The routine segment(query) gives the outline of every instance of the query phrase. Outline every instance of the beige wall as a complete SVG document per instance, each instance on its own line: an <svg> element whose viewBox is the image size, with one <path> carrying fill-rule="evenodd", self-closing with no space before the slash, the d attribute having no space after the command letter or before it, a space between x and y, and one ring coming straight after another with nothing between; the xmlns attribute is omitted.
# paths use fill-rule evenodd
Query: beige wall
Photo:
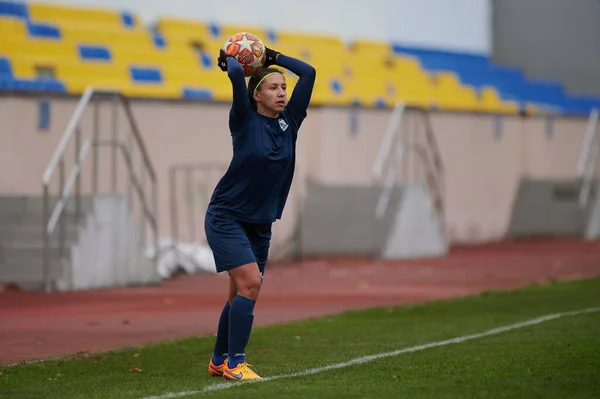
<svg viewBox="0 0 600 399"><path fill-rule="evenodd" d="M567 178L576 176L576 163L586 123L584 119L555 119L553 135L547 136L545 119L506 117L502 119L500 138L494 135L494 117L465 114L435 113L430 116L445 166L446 205L448 231L453 242L473 242L500 239L506 231L518 182L521 177L540 178ZM350 133L351 119L349 108L310 108L299 135L298 152L299 164L291 198L283 220L277 223L275 245L281 244L291 234L300 198L307 178L331 184L372 184L371 169L390 115L390 110L357 109L358 133ZM168 176L169 167L177 163L206 161L227 162L231 156L230 137L227 128L228 104L135 101L133 110L157 172L160 186L159 203L161 235L170 236ZM37 130L37 101L31 98L0 97L0 194L41 194L41 176L76 104L75 99L57 99L52 102L52 128L48 133ZM103 177L102 188L110 187L109 150L103 149L101 171ZM110 106L102 107L102 136L110 136ZM91 110L88 110L82 124L86 136L91 133ZM88 159L84 188L90 189L91 163ZM123 165L119 164L120 190L126 190ZM120 114L119 124L122 135L125 121ZM200 234L202 230L202 219L196 223Z"/></svg>

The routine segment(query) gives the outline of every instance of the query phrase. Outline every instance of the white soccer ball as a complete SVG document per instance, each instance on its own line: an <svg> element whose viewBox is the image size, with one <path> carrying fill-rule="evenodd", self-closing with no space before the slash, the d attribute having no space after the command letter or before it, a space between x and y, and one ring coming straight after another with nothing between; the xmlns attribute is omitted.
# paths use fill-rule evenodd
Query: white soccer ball
<svg viewBox="0 0 600 399"><path fill-rule="evenodd" d="M250 77L258 67L264 66L266 55L265 46L259 37L251 33L245 32L239 32L228 38L224 45L223 50L229 55L233 56L242 65L246 77Z"/></svg>

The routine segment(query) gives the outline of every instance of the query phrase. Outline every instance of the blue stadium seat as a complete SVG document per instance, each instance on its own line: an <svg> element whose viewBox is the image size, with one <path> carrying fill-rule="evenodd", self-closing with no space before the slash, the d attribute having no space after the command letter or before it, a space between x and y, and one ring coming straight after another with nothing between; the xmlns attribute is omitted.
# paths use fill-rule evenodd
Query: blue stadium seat
<svg viewBox="0 0 600 399"><path fill-rule="evenodd" d="M6 58L4 57L0 57L0 79L3 80L13 79L13 74L11 65L10 61Z"/></svg>
<svg viewBox="0 0 600 399"><path fill-rule="evenodd" d="M28 20L27 27L28 25L28 30L30 37L37 38L42 38L60 40L61 36L60 30L56 27L50 24L42 23L34 23Z"/></svg>
<svg viewBox="0 0 600 399"><path fill-rule="evenodd" d="M451 52L416 48L397 45L393 45L393 51L397 54L406 54L418 57L422 65L425 69L433 71L442 70L449 70L453 71L461 69L464 70L484 70L490 67L490 63L488 57L479 55L456 53Z"/></svg>
<svg viewBox="0 0 600 399"><path fill-rule="evenodd" d="M28 12L27 5L22 3L18 3L6 1L0 1L0 15L9 16L24 19L28 19Z"/></svg>
<svg viewBox="0 0 600 399"><path fill-rule="evenodd" d="M565 112L569 114L576 115L588 115L593 108L597 108L600 109L600 98L585 96L572 95L565 98L564 105Z"/></svg>
<svg viewBox="0 0 600 399"><path fill-rule="evenodd" d="M28 79L16 79L13 74L10 60L4 57L0 57L0 90L15 91L55 92L66 92L66 86L61 82L54 79L38 79L34 80Z"/></svg>
<svg viewBox="0 0 600 399"><path fill-rule="evenodd" d="M517 68L493 64L488 57L479 55L455 53L450 52L393 45L393 51L397 54L407 54L417 57L424 69L432 72L449 71L456 73L462 83L472 86L478 90L485 86L492 86L497 90L503 100L517 101L524 106L528 103L533 103L541 106L545 106L557 111L572 114L588 114L593 107L598 107L600 102L599 98L576 96L568 96L565 92L563 86L554 81L528 80L523 71Z"/></svg>
<svg viewBox="0 0 600 399"><path fill-rule="evenodd" d="M141 83L159 83L163 82L161 70L157 68L135 67L131 66L130 69L131 77L134 82Z"/></svg>
<svg viewBox="0 0 600 399"><path fill-rule="evenodd" d="M182 91L182 96L184 99L203 100L212 100L213 98L212 94L209 90L185 87Z"/></svg>
<svg viewBox="0 0 600 399"><path fill-rule="evenodd" d="M79 54L82 60L91 60L110 61L112 59L110 50L104 46L97 46L79 45L78 48Z"/></svg>

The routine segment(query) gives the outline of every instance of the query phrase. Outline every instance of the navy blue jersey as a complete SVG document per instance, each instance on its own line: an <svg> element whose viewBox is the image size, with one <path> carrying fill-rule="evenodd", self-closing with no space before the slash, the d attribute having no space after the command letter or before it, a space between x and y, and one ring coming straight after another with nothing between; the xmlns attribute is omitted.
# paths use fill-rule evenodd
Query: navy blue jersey
<svg viewBox="0 0 600 399"><path fill-rule="evenodd" d="M227 71L233 87L233 102L229 117L229 127L231 132L233 148L233 156L228 169L215 188L209 206L209 211L220 211L231 215L240 221L251 223L269 223L281 218L292 182L295 166L296 143L298 131L307 113L316 75L315 69L302 61L280 54L276 64L294 72L299 78L288 103L277 119L261 115L252 109L242 67L238 61L231 57L227 60Z"/></svg>

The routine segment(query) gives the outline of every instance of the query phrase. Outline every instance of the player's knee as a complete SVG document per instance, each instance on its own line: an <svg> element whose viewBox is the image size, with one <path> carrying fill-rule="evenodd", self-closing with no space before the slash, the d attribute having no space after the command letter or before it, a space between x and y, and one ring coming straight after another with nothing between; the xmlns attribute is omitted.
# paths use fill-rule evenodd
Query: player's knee
<svg viewBox="0 0 600 399"><path fill-rule="evenodd" d="M259 274L255 275L257 276L253 276L245 280L243 284L238 285L238 294L256 301L261 288L261 278Z"/></svg>

